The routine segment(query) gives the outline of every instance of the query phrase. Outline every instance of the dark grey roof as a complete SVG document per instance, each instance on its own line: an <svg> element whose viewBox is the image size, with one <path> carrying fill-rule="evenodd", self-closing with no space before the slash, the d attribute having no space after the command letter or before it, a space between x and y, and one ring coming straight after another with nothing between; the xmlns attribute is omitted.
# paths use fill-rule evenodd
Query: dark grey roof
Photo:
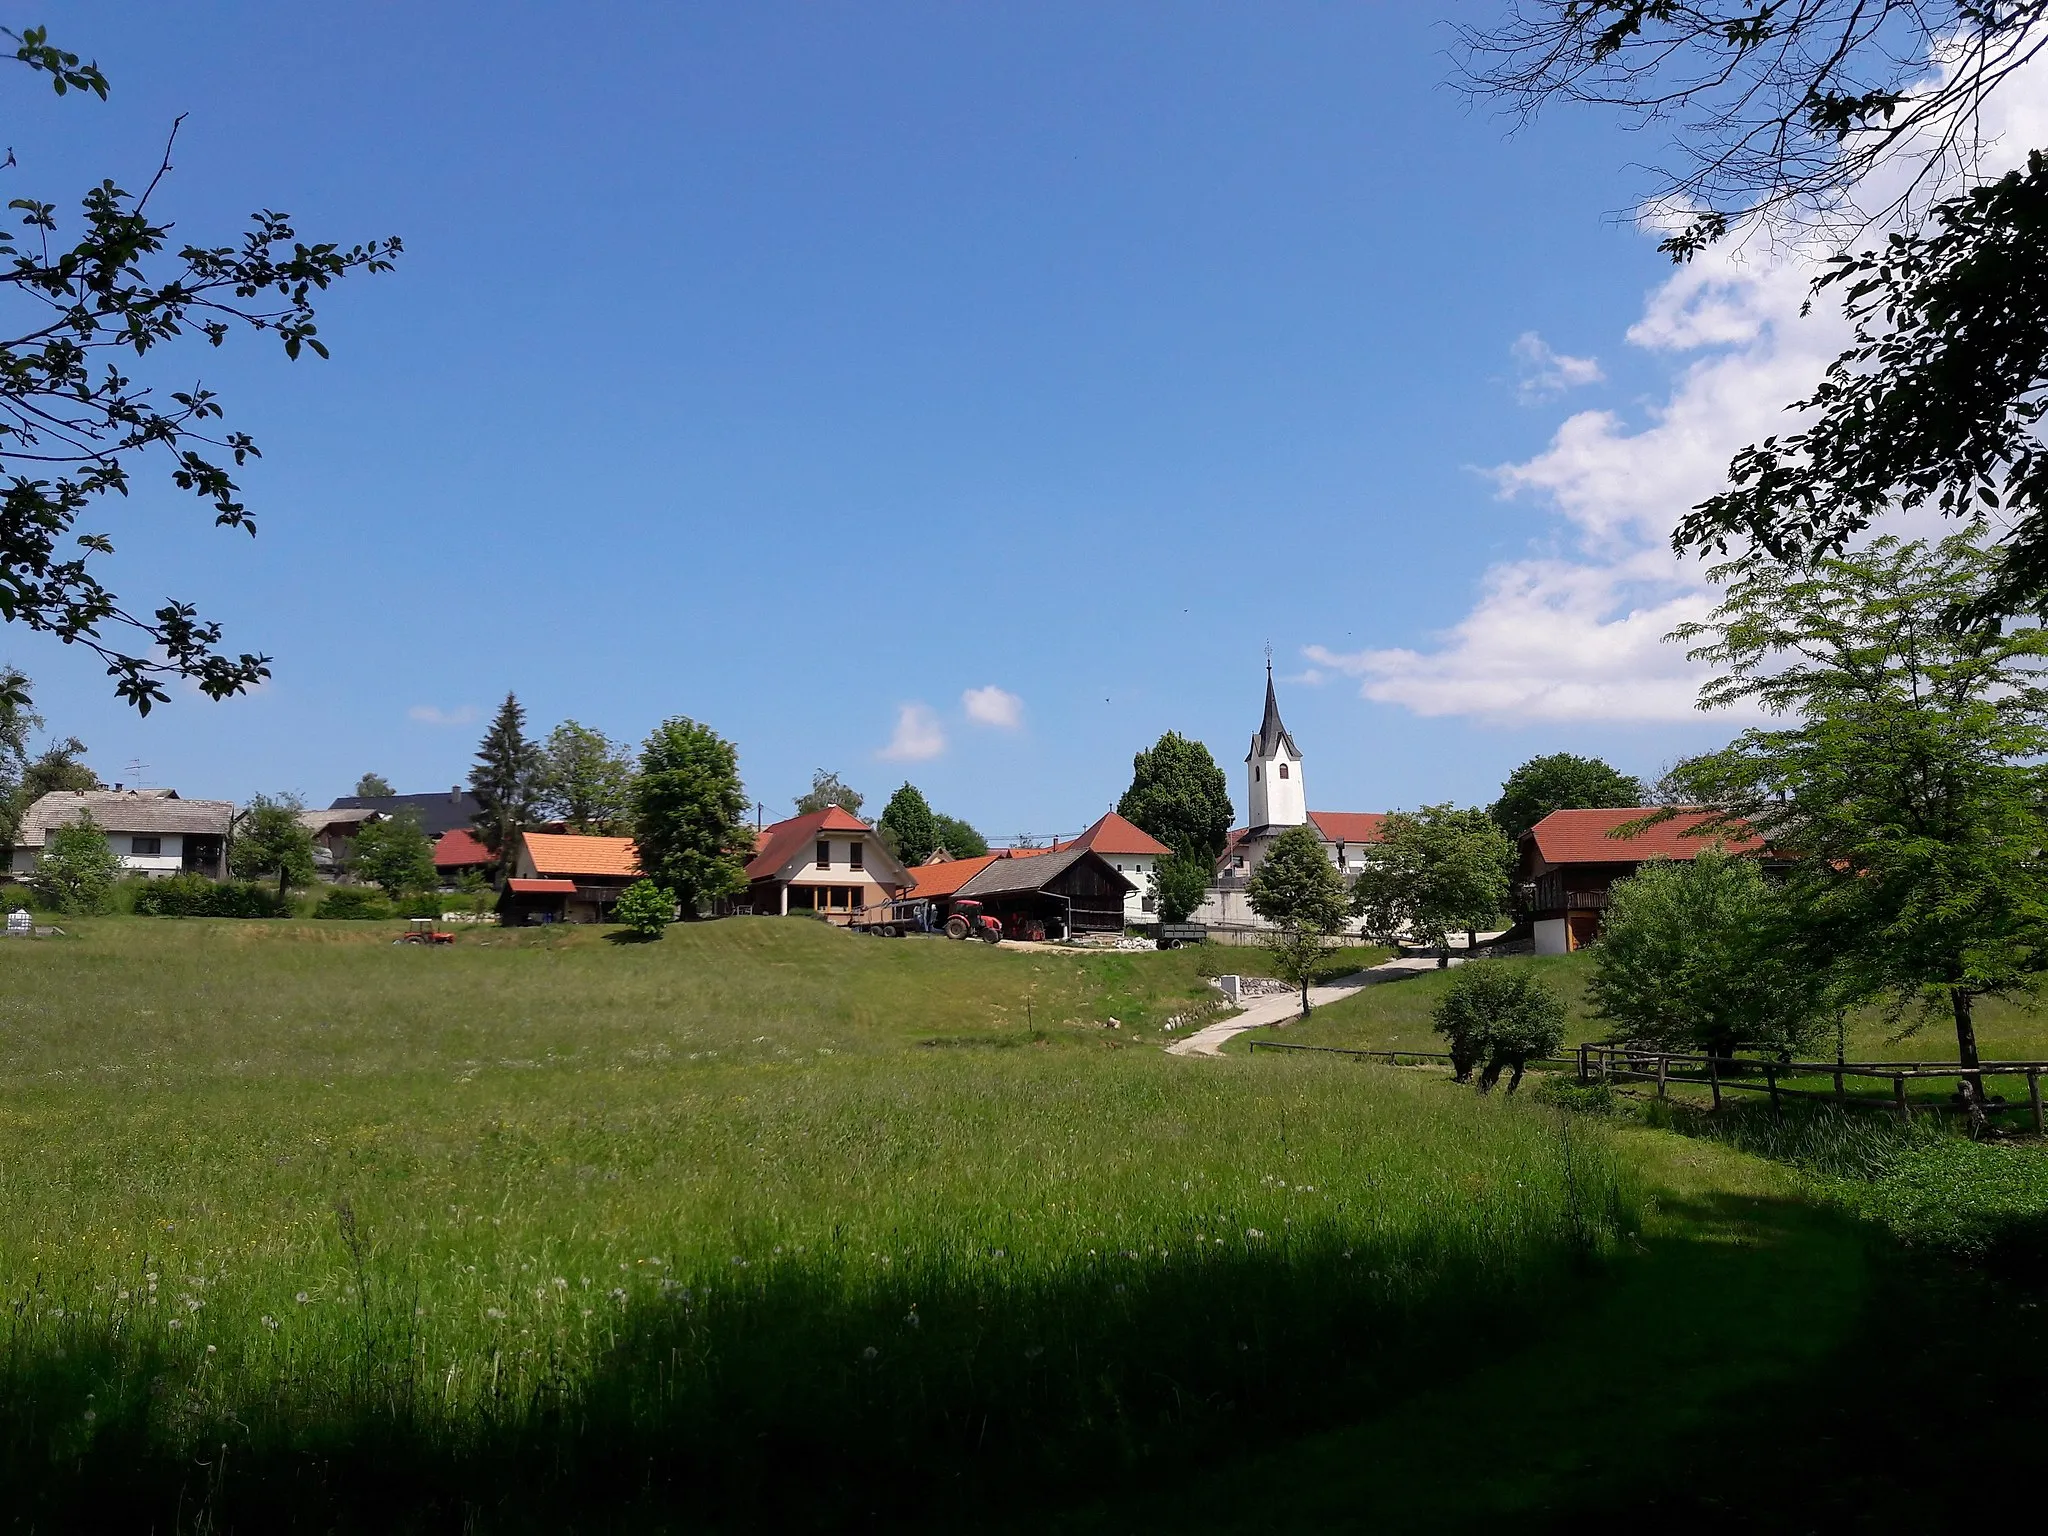
<svg viewBox="0 0 2048 1536"><path fill-rule="evenodd" d="M353 809L375 810L392 817L409 810L430 838L454 829L470 826L481 807L475 797L466 791L446 791L437 793L366 797L339 797L329 807L336 810Z"/></svg>
<svg viewBox="0 0 2048 1536"><path fill-rule="evenodd" d="M1037 890L1049 884L1080 860L1090 857L1101 858L1088 849L1070 848L1064 850L1023 857L998 858L963 884L955 894L958 898L975 898ZM1111 867L1111 876L1124 879ZM1126 878L1125 885L1135 888Z"/></svg>
<svg viewBox="0 0 2048 1536"><path fill-rule="evenodd" d="M1299 760L1301 755L1281 720L1269 661L1268 665L1264 715L1260 731L1254 736L1247 761L1254 757L1267 758L1273 756L1279 744L1284 743L1292 756Z"/></svg>

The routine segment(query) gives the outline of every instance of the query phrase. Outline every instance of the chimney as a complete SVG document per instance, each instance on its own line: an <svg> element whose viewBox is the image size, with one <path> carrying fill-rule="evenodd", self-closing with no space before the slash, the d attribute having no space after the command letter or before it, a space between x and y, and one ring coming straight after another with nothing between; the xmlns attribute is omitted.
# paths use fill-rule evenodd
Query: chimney
<svg viewBox="0 0 2048 1536"><path fill-rule="evenodd" d="M114 788L117 793L121 792L125 786L121 783L117 782Z"/></svg>
<svg viewBox="0 0 2048 1536"><path fill-rule="evenodd" d="M451 786L449 794L449 799L451 804L459 804L462 792L460 786Z"/></svg>

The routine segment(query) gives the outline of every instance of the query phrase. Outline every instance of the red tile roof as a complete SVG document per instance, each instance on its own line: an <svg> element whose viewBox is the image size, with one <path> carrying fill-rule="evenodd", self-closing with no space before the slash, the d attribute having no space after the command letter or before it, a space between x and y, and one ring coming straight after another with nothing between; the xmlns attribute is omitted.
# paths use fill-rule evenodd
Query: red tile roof
<svg viewBox="0 0 2048 1536"><path fill-rule="evenodd" d="M438 869L471 867L492 862L492 854L468 829L457 828L444 833L436 840L433 850L433 861Z"/></svg>
<svg viewBox="0 0 2048 1536"><path fill-rule="evenodd" d="M914 883L906 895L910 898L936 899L952 896L974 876L1005 856L999 852L970 858L951 859L942 863L912 867L908 872Z"/></svg>
<svg viewBox="0 0 2048 1536"><path fill-rule="evenodd" d="M1309 811L1308 815L1325 840L1331 843L1376 842L1381 839L1381 825L1385 818L1384 813L1350 813Z"/></svg>
<svg viewBox="0 0 2048 1536"><path fill-rule="evenodd" d="M1172 850L1112 810L1072 841L1061 844L1061 848L1082 847L1103 855L1140 855L1171 856Z"/></svg>
<svg viewBox="0 0 2048 1536"><path fill-rule="evenodd" d="M634 843L631 838L566 835L529 832L523 834L526 847L538 874L544 877L560 876L638 877L641 872Z"/></svg>
<svg viewBox="0 0 2048 1536"><path fill-rule="evenodd" d="M767 826L757 835L756 852L745 870L750 880L773 878L803 846L825 832L867 832L872 830L868 824L835 805L818 811Z"/></svg>
<svg viewBox="0 0 2048 1536"><path fill-rule="evenodd" d="M575 881L567 879L528 879L514 878L507 881L508 888L517 894L574 894L576 890Z"/></svg>
<svg viewBox="0 0 2048 1536"><path fill-rule="evenodd" d="M1533 841L1538 857L1550 864L1618 863L1662 857L1688 862L1717 843L1733 852L1761 852L1766 845L1754 834L1725 831L1704 837L1685 834L1710 819L1707 812L1685 812L1627 839L1613 839L1607 835L1612 829L1653 814L1655 807L1560 810L1550 813L1523 836Z"/></svg>

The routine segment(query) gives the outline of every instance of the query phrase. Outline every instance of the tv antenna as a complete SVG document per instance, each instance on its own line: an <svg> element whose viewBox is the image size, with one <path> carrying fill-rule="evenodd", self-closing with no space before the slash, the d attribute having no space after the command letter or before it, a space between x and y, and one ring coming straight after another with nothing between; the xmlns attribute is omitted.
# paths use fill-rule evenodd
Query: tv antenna
<svg viewBox="0 0 2048 1536"><path fill-rule="evenodd" d="M144 787L145 776L152 766L135 757L126 764L125 771L127 777L126 781L132 789Z"/></svg>

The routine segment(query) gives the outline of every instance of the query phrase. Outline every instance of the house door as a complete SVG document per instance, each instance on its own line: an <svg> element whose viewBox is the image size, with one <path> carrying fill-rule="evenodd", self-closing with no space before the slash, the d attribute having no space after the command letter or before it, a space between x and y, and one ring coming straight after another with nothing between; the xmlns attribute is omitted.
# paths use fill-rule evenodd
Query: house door
<svg viewBox="0 0 2048 1536"><path fill-rule="evenodd" d="M1567 951L1575 951L1592 943L1598 936L1600 914L1598 910L1584 909L1572 909L1567 914Z"/></svg>

